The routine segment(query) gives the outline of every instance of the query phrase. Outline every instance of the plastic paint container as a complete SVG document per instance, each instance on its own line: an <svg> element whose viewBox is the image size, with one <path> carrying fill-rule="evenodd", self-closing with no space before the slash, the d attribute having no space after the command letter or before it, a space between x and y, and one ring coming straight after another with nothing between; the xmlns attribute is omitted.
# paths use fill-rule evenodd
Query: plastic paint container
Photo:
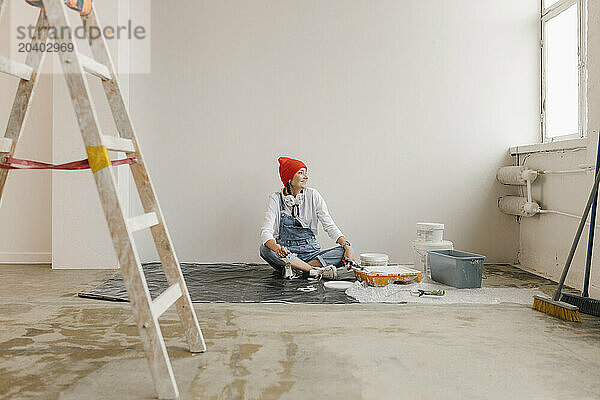
<svg viewBox="0 0 600 400"><path fill-rule="evenodd" d="M324 283L324 287L330 289L345 290L349 288L353 285L353 282L347 281L329 281Z"/></svg>
<svg viewBox="0 0 600 400"><path fill-rule="evenodd" d="M410 267L402 265L389 265L385 266L363 266L362 269L354 269L355 275L358 281L363 282L370 286L382 287L397 282L404 282L408 283L413 282L420 282L423 278L422 272Z"/></svg>
<svg viewBox="0 0 600 400"><path fill-rule="evenodd" d="M464 288L481 288L482 276L485 256L456 250L435 250L429 252L429 257L431 261L431 276L433 280L461 289Z"/></svg>
<svg viewBox="0 0 600 400"><path fill-rule="evenodd" d="M420 222L416 224L417 236L416 240L424 242L442 242L443 240L444 224L438 223L426 223Z"/></svg>
<svg viewBox="0 0 600 400"><path fill-rule="evenodd" d="M375 253L365 253L361 254L360 253L361 266L387 266L388 264L389 258L387 254Z"/></svg>
<svg viewBox="0 0 600 400"><path fill-rule="evenodd" d="M430 270L430 263L428 253L428 251L433 250L454 250L453 242L449 241L431 242L427 242L416 240L412 243L413 254L414 260L414 268L418 270L423 271L423 275L429 276Z"/></svg>

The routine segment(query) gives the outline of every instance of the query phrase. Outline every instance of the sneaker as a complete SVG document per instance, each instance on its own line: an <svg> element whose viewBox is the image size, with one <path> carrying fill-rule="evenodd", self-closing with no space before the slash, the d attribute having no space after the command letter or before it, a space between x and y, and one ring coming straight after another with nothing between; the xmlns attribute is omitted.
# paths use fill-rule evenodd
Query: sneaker
<svg viewBox="0 0 600 400"><path fill-rule="evenodd" d="M338 278L338 274L337 269L334 265L328 265L330 266L322 267L315 267L310 271L310 275L316 277L331 280L335 280Z"/></svg>

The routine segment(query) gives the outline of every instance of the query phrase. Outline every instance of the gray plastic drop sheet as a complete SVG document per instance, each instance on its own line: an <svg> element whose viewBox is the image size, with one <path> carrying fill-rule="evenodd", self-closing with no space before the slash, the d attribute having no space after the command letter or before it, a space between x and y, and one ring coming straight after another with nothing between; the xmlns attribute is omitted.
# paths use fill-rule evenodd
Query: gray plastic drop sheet
<svg viewBox="0 0 600 400"><path fill-rule="evenodd" d="M554 283L511 266L485 266L484 288L472 289L458 289L438 283L426 278L423 282L405 285L390 284L384 287L370 287L355 281L354 275L343 268L338 269L343 280L355 282L347 291L324 288L324 281L311 281L301 278L290 280L284 279L268 265L235 263L236 264L212 264L182 263L181 267L193 302L200 303L306 303L327 304L376 303L467 304L488 304L511 303L530 305L534 294L542 294L538 288L542 286L554 288ZM85 293L79 293L79 297L116 301L129 301L121 274L117 273L114 277ZM148 263L143 266L151 296L155 298L167 288L166 278L159 263ZM444 297L428 296L418 297L413 294L417 289L428 290L446 290Z"/></svg>
<svg viewBox="0 0 600 400"><path fill-rule="evenodd" d="M208 264L182 263L181 267L192 301L198 303L218 302L229 303L306 303L339 304L356 303L356 300L346 295L343 290L327 289L323 286L324 281L311 281L299 278L290 280L282 279L281 275L268 265L252 264ZM128 296L120 273L88 292L79 293L80 297L90 298L113 301L128 301ZM167 282L160 263L148 263L143 265L145 275L151 295L154 299L167 288ZM348 281L355 281L354 275L346 272L341 267L339 270Z"/></svg>

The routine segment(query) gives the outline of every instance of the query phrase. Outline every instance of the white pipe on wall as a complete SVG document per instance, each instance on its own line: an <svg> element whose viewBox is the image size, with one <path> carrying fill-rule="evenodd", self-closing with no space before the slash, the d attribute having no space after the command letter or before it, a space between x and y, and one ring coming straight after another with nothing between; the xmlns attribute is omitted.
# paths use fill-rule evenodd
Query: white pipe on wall
<svg viewBox="0 0 600 400"><path fill-rule="evenodd" d="M581 220L582 216L580 216L573 214L558 211L554 210L546 210L540 209L538 212L541 214L551 214L560 215L576 219ZM585 226L589 226L592 225L588 222L586 222ZM595 225L596 229L600 228L600 225Z"/></svg>
<svg viewBox="0 0 600 400"><path fill-rule="evenodd" d="M538 204L532 200L532 195L531 191L532 183L539 175L553 175L577 173L592 171L595 169L592 165L579 165L579 169L550 171L552 170L534 170L525 166L510 166L500 168L497 173L497 180L504 184L513 185L526 185L527 197L504 196L498 199L498 206L503 213L525 217L530 217L540 213L561 215L581 220L581 216L576 215L553 210L544 210L540 209Z"/></svg>
<svg viewBox="0 0 600 400"><path fill-rule="evenodd" d="M549 171L544 170L540 170L539 173L542 175L557 175L564 174L579 173L584 172L593 171L595 167L587 165L583 165L578 168L580 169L566 170L559 170L555 171L547 170Z"/></svg>

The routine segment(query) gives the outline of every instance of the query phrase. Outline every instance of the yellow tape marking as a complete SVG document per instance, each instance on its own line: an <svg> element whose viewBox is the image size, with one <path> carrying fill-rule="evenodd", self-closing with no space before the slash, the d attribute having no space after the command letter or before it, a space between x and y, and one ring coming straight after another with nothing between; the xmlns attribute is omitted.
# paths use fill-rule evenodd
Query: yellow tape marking
<svg viewBox="0 0 600 400"><path fill-rule="evenodd" d="M88 159L92 172L95 173L100 170L111 165L111 161L110 161L107 148L104 146L87 146L86 150L88 157Z"/></svg>

